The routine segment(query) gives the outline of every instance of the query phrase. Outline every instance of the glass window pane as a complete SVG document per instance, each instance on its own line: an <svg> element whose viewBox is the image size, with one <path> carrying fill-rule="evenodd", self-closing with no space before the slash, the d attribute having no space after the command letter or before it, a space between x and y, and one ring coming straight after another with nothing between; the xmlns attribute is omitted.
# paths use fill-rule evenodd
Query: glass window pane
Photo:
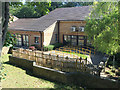
<svg viewBox="0 0 120 90"><path fill-rule="evenodd" d="M84 45L84 40L78 40L78 45Z"/></svg>
<svg viewBox="0 0 120 90"><path fill-rule="evenodd" d="M26 40L28 43L28 36L26 36Z"/></svg>
<svg viewBox="0 0 120 90"><path fill-rule="evenodd" d="M76 39L77 37L78 36L73 36L72 34L71 38L74 39L72 38Z"/></svg>
<svg viewBox="0 0 120 90"><path fill-rule="evenodd" d="M19 46L21 46L23 44L20 42L18 42Z"/></svg>
<svg viewBox="0 0 120 90"><path fill-rule="evenodd" d="M39 43L39 37L35 37L35 43Z"/></svg>
<svg viewBox="0 0 120 90"><path fill-rule="evenodd" d="M79 36L78 39L84 39L84 36Z"/></svg>
<svg viewBox="0 0 120 90"><path fill-rule="evenodd" d="M77 44L77 39L72 39L71 42L72 45L76 46Z"/></svg>
<svg viewBox="0 0 120 90"><path fill-rule="evenodd" d="M64 35L64 40L67 41L67 37L68 36Z"/></svg>
<svg viewBox="0 0 120 90"><path fill-rule="evenodd" d="M70 36L68 36L68 41L70 41Z"/></svg>

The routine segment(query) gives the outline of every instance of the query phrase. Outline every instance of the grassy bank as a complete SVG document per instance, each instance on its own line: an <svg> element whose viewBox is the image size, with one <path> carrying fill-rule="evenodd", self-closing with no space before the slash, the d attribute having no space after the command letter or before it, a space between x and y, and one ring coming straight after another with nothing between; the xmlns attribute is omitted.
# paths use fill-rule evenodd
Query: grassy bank
<svg viewBox="0 0 120 90"><path fill-rule="evenodd" d="M57 82L54 82L41 78L34 77L31 72L27 70L27 73L25 69L24 71L24 68L20 68L10 64L9 65L9 61L8 63L9 59L8 56L10 55L6 55L2 58L3 66L4 66L2 72L4 76L5 77L1 80L2 84L2 88L51 88L56 89L60 88L58 89L64 89L62 88L67 89L76 89L80 90L81 89L83 90L83 88L79 86L69 85L62 84Z"/></svg>

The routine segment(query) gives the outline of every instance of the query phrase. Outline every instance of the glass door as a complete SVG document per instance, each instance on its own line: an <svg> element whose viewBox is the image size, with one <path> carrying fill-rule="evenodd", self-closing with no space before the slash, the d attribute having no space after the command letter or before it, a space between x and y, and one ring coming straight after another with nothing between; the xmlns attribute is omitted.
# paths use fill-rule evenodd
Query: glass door
<svg viewBox="0 0 120 90"><path fill-rule="evenodd" d="M71 45L73 46L77 46L77 36L73 35L71 35Z"/></svg>
<svg viewBox="0 0 120 90"><path fill-rule="evenodd" d="M28 46L29 44L28 39L28 35L22 35L23 41L23 46Z"/></svg>

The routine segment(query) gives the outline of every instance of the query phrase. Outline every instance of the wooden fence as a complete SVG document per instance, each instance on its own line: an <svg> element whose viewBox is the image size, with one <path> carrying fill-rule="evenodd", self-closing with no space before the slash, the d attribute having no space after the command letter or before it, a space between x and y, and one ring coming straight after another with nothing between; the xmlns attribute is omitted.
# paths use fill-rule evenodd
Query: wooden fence
<svg viewBox="0 0 120 90"><path fill-rule="evenodd" d="M81 72L91 72L91 70L92 69L88 68L88 65L92 64L86 59L88 58L84 59L80 58L82 57L78 58L73 58L65 57L58 55L54 55L47 53L45 53L41 51L34 51L26 49L20 49L22 48L15 50L12 51L12 55L15 57L23 58L29 60L33 60L35 61L37 65L41 65L42 66L51 68L57 70L68 72L80 71Z"/></svg>
<svg viewBox="0 0 120 90"><path fill-rule="evenodd" d="M95 49L88 47L81 47L77 48L79 47L73 47L65 46L63 47L57 48L56 50L62 51L73 52L77 53L91 56L91 54L95 54Z"/></svg>

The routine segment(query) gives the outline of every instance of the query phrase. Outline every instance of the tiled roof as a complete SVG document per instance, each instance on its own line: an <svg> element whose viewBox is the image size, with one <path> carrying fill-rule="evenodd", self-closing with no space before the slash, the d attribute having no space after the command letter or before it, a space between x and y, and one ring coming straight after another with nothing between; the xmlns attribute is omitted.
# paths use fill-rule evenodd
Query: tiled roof
<svg viewBox="0 0 120 90"><path fill-rule="evenodd" d="M60 20L85 20L85 16L89 16L88 15L90 12L89 8L92 6L80 6L82 7L78 7L64 8L58 8L52 11L48 14L41 17L42 18L38 18L34 19L36 18L26 19L27 18L23 19L19 19L16 21L10 24L9 29L10 30L21 30L36 31L43 31L48 27L54 23L55 21Z"/></svg>

